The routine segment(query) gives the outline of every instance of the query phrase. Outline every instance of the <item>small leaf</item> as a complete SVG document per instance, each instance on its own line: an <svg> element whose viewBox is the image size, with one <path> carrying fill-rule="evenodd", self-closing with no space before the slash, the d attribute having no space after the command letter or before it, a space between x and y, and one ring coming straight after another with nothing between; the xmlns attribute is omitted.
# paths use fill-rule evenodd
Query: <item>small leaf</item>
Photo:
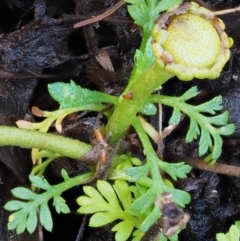
<svg viewBox="0 0 240 241"><path fill-rule="evenodd" d="M200 93L197 91L197 87L195 86L191 88L184 93L180 98L182 101L186 101L198 95Z"/></svg>
<svg viewBox="0 0 240 241"><path fill-rule="evenodd" d="M181 113L179 109L178 108L174 108L173 114L172 115L168 123L171 124L178 124L180 122L181 118Z"/></svg>
<svg viewBox="0 0 240 241"><path fill-rule="evenodd" d="M99 180L97 182L97 187L99 191L102 195L108 202L112 207L117 206L119 206L119 203L116 195L113 188L107 181Z"/></svg>
<svg viewBox="0 0 240 241"><path fill-rule="evenodd" d="M62 169L61 172L61 176L63 177L64 181L65 181L71 178L69 176L65 169Z"/></svg>
<svg viewBox="0 0 240 241"><path fill-rule="evenodd" d="M132 198L130 190L130 188L127 183L126 181L120 180L116 180L115 183L115 185L113 186L122 205L124 210L127 211L129 210L132 204Z"/></svg>
<svg viewBox="0 0 240 241"><path fill-rule="evenodd" d="M22 187L18 187L11 190L11 191L14 196L21 199L26 200L34 200L37 196L37 194L33 192L26 188Z"/></svg>
<svg viewBox="0 0 240 241"><path fill-rule="evenodd" d="M148 116L152 115L155 115L157 113L157 109L155 105L152 103L145 103L143 107L141 108L140 112L145 115L150 115Z"/></svg>
<svg viewBox="0 0 240 241"><path fill-rule="evenodd" d="M114 232L116 232L115 239L115 241L126 241L130 236L133 230L134 226L133 222L131 221L133 220L126 220L121 222L120 222L113 227L112 230Z"/></svg>
<svg viewBox="0 0 240 241"><path fill-rule="evenodd" d="M225 112L219 115L208 118L209 119L209 123L213 124L214 125L222 126L223 125L227 125L228 117L228 113L226 110Z"/></svg>
<svg viewBox="0 0 240 241"><path fill-rule="evenodd" d="M90 227L98 227L103 226L112 222L117 219L118 219L118 214L116 214L113 212L97 212L99 213L95 213L90 219L89 224Z"/></svg>
<svg viewBox="0 0 240 241"><path fill-rule="evenodd" d="M8 210L9 211L15 211L23 208L27 206L27 203L21 201L13 200L8 202L7 202L4 207L4 209Z"/></svg>
<svg viewBox="0 0 240 241"><path fill-rule="evenodd" d="M18 224L18 225L16 229L16 233L19 234L23 233L25 231L27 222L27 217L26 213L22 213L21 220L21 222L19 218L20 223L19 221Z"/></svg>
<svg viewBox="0 0 240 241"><path fill-rule="evenodd" d="M217 240L220 241L229 241L226 236L226 235L222 233L218 233L216 236Z"/></svg>
<svg viewBox="0 0 240 241"><path fill-rule="evenodd" d="M218 128L218 132L219 134L224 136L228 136L234 133L236 126L233 124L229 124L220 128Z"/></svg>
<svg viewBox="0 0 240 241"><path fill-rule="evenodd" d="M66 205L66 201L60 196L56 197L53 200L53 206L55 206L56 212L59 213L63 213L65 214L70 213L70 210L67 204Z"/></svg>
<svg viewBox="0 0 240 241"><path fill-rule="evenodd" d="M238 228L238 229L240 233L240 221L236 221L234 225Z"/></svg>
<svg viewBox="0 0 240 241"><path fill-rule="evenodd" d="M42 179L41 177L33 175L30 175L29 178L33 186L38 187L36 188L40 188L44 190L49 190L47 189L51 188L51 186L47 181L46 179Z"/></svg>
<svg viewBox="0 0 240 241"><path fill-rule="evenodd" d="M218 111L222 109L222 96L218 96L216 97L211 100L200 105L194 107L195 110L199 112L203 112L213 114L215 114L217 110Z"/></svg>
<svg viewBox="0 0 240 241"><path fill-rule="evenodd" d="M238 228L234 225L233 224L230 228L229 233L230 241L239 241L240 235Z"/></svg>
<svg viewBox="0 0 240 241"><path fill-rule="evenodd" d="M214 143L212 153L212 159L215 161L219 158L222 152L222 146L223 142L221 137L218 135L214 135Z"/></svg>
<svg viewBox="0 0 240 241"><path fill-rule="evenodd" d="M147 176L147 175L149 171L149 167L146 163L145 165L137 167L128 168L127 167L126 172L130 177L131 175L131 177L130 181L134 182L138 180L138 179L142 177Z"/></svg>
<svg viewBox="0 0 240 241"><path fill-rule="evenodd" d="M36 210L32 210L29 214L27 220L27 224L26 224L28 232L31 234L34 232L37 226L37 214Z"/></svg>
<svg viewBox="0 0 240 241"><path fill-rule="evenodd" d="M197 123L196 120L195 120L191 118L190 120L190 124L188 132L187 131L186 142L188 143L197 138L197 137L200 133L200 131Z"/></svg>
<svg viewBox="0 0 240 241"><path fill-rule="evenodd" d="M205 154L212 145L212 140L210 135L207 129L206 128L202 128L201 131L201 135L199 143L199 148L198 153L199 151L199 156L201 156Z"/></svg>
<svg viewBox="0 0 240 241"><path fill-rule="evenodd" d="M166 0L162 0L158 3L157 7L157 11L161 12L166 10L170 8L170 7L174 5L178 5L182 3L182 0L170 0L172 1Z"/></svg>
<svg viewBox="0 0 240 241"><path fill-rule="evenodd" d="M174 201L177 205L184 208L186 204L187 204L191 201L191 197L189 193L185 191L173 188L171 188L167 186L165 186L164 189L165 192L167 192L171 193Z"/></svg>
<svg viewBox="0 0 240 241"><path fill-rule="evenodd" d="M51 213L47 204L48 203L42 203L40 206L39 214L40 216L40 222L42 225L46 230L51 232L53 227L53 223Z"/></svg>
<svg viewBox="0 0 240 241"><path fill-rule="evenodd" d="M85 194L92 198L100 200L104 200L99 192L94 188L90 186L84 186L83 189Z"/></svg>

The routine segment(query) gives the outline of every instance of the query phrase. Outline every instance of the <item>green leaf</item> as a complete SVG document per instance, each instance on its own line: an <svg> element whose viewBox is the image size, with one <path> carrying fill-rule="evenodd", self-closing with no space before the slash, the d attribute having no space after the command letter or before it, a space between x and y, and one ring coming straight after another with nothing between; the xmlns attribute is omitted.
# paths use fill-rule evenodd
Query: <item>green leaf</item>
<svg viewBox="0 0 240 241"><path fill-rule="evenodd" d="M176 189L175 188L171 188L167 186L164 187L165 192L170 192L172 195L174 202L179 206L184 208L186 204L187 204L191 201L191 197L189 193L185 191Z"/></svg>
<svg viewBox="0 0 240 241"><path fill-rule="evenodd" d="M151 186L146 192L133 202L132 207L131 205L130 213L134 215L139 216L145 213L147 209L151 207L153 205L157 198L157 193L155 189L155 186Z"/></svg>
<svg viewBox="0 0 240 241"><path fill-rule="evenodd" d="M151 103L145 103L143 107L141 108L140 112L145 115L155 115L157 113L157 109L155 105Z"/></svg>
<svg viewBox="0 0 240 241"><path fill-rule="evenodd" d="M51 232L53 227L53 223L51 213L47 204L48 203L42 203L40 206L39 214L40 218L40 222L42 225L46 230Z"/></svg>
<svg viewBox="0 0 240 241"><path fill-rule="evenodd" d="M127 220L120 222L113 227L112 230L112 231L116 232L115 237L115 241L123 241L128 240L128 239L130 236L133 230L134 225L132 221L133 220Z"/></svg>
<svg viewBox="0 0 240 241"><path fill-rule="evenodd" d="M70 210L67 204L66 205L66 201L60 196L56 197L53 200L53 206L55 206L56 212L59 213L63 213L65 214L70 213Z"/></svg>
<svg viewBox="0 0 240 241"><path fill-rule="evenodd" d="M16 211L25 207L26 207L27 203L21 201L13 200L5 204L4 209L8 210L9 211Z"/></svg>
<svg viewBox="0 0 240 241"><path fill-rule="evenodd" d="M226 236L226 235L222 233L219 233L216 235L217 241L229 241Z"/></svg>
<svg viewBox="0 0 240 241"><path fill-rule="evenodd" d="M189 173L192 168L191 166L184 163L185 162L174 163L170 163L162 161L157 161L159 168L169 174L173 180L176 180L178 178L186 178L186 174Z"/></svg>
<svg viewBox="0 0 240 241"><path fill-rule="evenodd" d="M214 116L209 118L209 123L213 124L214 125L220 126L225 125L227 125L228 117L228 113L226 110L225 112L219 115Z"/></svg>
<svg viewBox="0 0 240 241"><path fill-rule="evenodd" d="M115 226L114 230L118 230L116 236L119 236L119 240L125 241L124 237L129 236L129 230L133 230L135 221L133 216L129 214L129 212L123 210L122 207L128 209L127 205L131 206L131 195L129 187L126 181L120 180L115 181L114 188L107 182L102 180L98 180L97 185L98 191L92 187L84 188L84 192L89 196L81 196L77 199L77 203L81 206L78 210L78 212L83 213L95 213L90 219L89 226L94 227L99 227L107 224L112 222L116 220L123 220L124 222L120 225ZM125 230L120 229L126 224L130 226ZM124 201L124 195L126 196ZM114 189L117 191L115 193Z"/></svg>
<svg viewBox="0 0 240 241"><path fill-rule="evenodd" d="M161 212L159 208L155 206L154 207L152 211L142 223L139 229L140 229L140 231L145 233L153 224L153 223L157 221L157 219L159 219L161 215Z"/></svg>
<svg viewBox="0 0 240 241"><path fill-rule="evenodd" d="M170 120L170 123L174 123L174 121L179 121L180 116L180 112L182 112L189 116L190 120L190 125L186 137L186 142L190 142L196 139L200 136L199 149L199 155L205 155L210 149L212 157L212 162L214 162L218 159L222 152L222 139L221 135L226 136L230 135L234 132L235 128L235 124L228 124L228 112L226 111L222 113L216 115L216 112L222 110L222 97L218 96L202 104L195 106L185 103L186 100L195 96L197 93L196 87L189 90L179 97L160 96L154 95L151 96L148 101L155 103L160 103L174 107L173 115ZM206 113L211 115L205 116L204 114Z"/></svg>
<svg viewBox="0 0 240 241"><path fill-rule="evenodd" d="M200 133L200 129L199 128L196 120L192 118L190 120L190 124L189 129L186 136L186 142L188 143L192 141L197 138L197 137Z"/></svg>
<svg viewBox="0 0 240 241"><path fill-rule="evenodd" d="M97 212L99 213L95 213L90 219L89 224L90 227L98 227L103 226L114 221L115 219L116 221L116 214L115 214L112 212Z"/></svg>
<svg viewBox="0 0 240 241"><path fill-rule="evenodd" d="M175 107L172 115L168 123L171 124L178 124L179 123L181 119L181 115L182 115L180 111L180 109L176 108Z"/></svg>
<svg viewBox="0 0 240 241"><path fill-rule="evenodd" d="M230 228L229 232L229 236L231 241L239 241L240 236L239 229L234 225L233 224Z"/></svg>
<svg viewBox="0 0 240 241"><path fill-rule="evenodd" d="M201 131L201 135L199 143L199 155L201 156L205 154L212 145L212 140L210 135L208 131L206 130L208 129L202 128Z"/></svg>
<svg viewBox="0 0 240 241"><path fill-rule="evenodd" d="M107 200L110 205L110 206L115 207L115 206L118 207L119 205L119 203L116 195L112 186L107 182L102 180L98 180L97 185L97 187L102 196Z"/></svg>
<svg viewBox="0 0 240 241"><path fill-rule="evenodd" d="M19 234L23 232L26 228L27 217L27 213L26 212L18 211L19 212L14 212L16 213L10 215L9 219L8 228L9 230L13 230L16 229L16 232Z"/></svg>
<svg viewBox="0 0 240 241"><path fill-rule="evenodd" d="M140 26L143 27L144 31L149 31L153 28L153 24L157 18L160 12L167 10L170 7L176 4L179 4L183 1L179 0L163 0L158 3L159 2L155 0L137 1L129 0L125 0L125 2L130 3L133 5L128 5L128 11L131 16L134 20L135 23Z"/></svg>
<svg viewBox="0 0 240 241"><path fill-rule="evenodd" d="M195 110L199 112L203 112L211 114L215 114L217 110L218 111L222 109L222 97L220 96L218 96L209 101L199 105L195 107Z"/></svg>
<svg viewBox="0 0 240 241"><path fill-rule="evenodd" d="M87 196L81 196L77 199L77 203L81 206L78 210L78 212L87 214L88 213L107 212L111 213L114 212L115 217L117 220L119 213L124 214L124 213L119 203L118 198L112 186L107 182L102 180L98 180L97 185L98 190L92 187L86 186L83 189L86 195L89 195ZM115 185L119 186L119 182L117 181ZM123 182L125 181L120 181ZM118 214L116 213L119 212Z"/></svg>
<svg viewBox="0 0 240 241"><path fill-rule="evenodd" d="M23 233L26 228L27 218L27 217L26 213L24 213L21 218L21 222L18 222L18 224L16 230L17 234Z"/></svg>
<svg viewBox="0 0 240 241"><path fill-rule="evenodd" d="M192 98L197 96L199 93L197 90L197 87L195 86L193 87L188 90L180 97L182 101L186 101Z"/></svg>
<svg viewBox="0 0 240 241"><path fill-rule="evenodd" d="M240 221L236 221L234 225L238 228L238 229L240 233Z"/></svg>
<svg viewBox="0 0 240 241"><path fill-rule="evenodd" d="M174 5L178 5L182 3L184 1L180 0L162 0L158 3L157 7L157 11L164 11L168 9Z"/></svg>
<svg viewBox="0 0 240 241"><path fill-rule="evenodd" d="M232 225L229 230L227 234L220 233L216 234L216 237L217 241L239 241L240 236L240 232L238 226L234 225Z"/></svg>
<svg viewBox="0 0 240 241"><path fill-rule="evenodd" d="M77 85L72 81L69 83L58 82L51 84L48 85L48 90L50 94L55 100L59 102L60 106L60 109L70 108L71 107L75 107L83 105L100 103L104 102L116 104L117 102L117 98L113 96L96 91L92 91L88 89L83 88Z"/></svg>
<svg viewBox="0 0 240 241"><path fill-rule="evenodd" d="M115 183L115 185L113 185L114 189L115 190L120 201L122 205L124 210L127 211L130 209L132 202L132 198L129 186L128 185L125 181L121 180L116 180Z"/></svg>
<svg viewBox="0 0 240 241"><path fill-rule="evenodd" d="M26 224L28 232L31 234L34 232L37 226L37 220L38 220L37 216L37 212L36 210L32 210L29 214L27 220L27 224Z"/></svg>
<svg viewBox="0 0 240 241"><path fill-rule="evenodd" d="M32 175L30 175L29 178L32 184L32 185L36 187L44 190L49 190L47 189L51 188L51 186L47 181L47 180L42 178L38 176Z"/></svg>
<svg viewBox="0 0 240 241"><path fill-rule="evenodd" d="M127 175L131 176L131 177L130 181L134 182L140 178L144 176L148 176L147 175L149 171L149 167L146 163L145 165L136 167L128 168L126 170Z"/></svg>
<svg viewBox="0 0 240 241"><path fill-rule="evenodd" d="M217 129L217 130L219 134L224 136L228 136L234 133L234 132L236 128L237 127L233 124L229 124L227 125L222 127Z"/></svg>
<svg viewBox="0 0 240 241"><path fill-rule="evenodd" d="M11 190L11 191L14 196L21 199L26 200L32 200L36 198L37 194L36 194L28 189L23 187L18 187Z"/></svg>
<svg viewBox="0 0 240 241"><path fill-rule="evenodd" d="M69 176L65 169L62 169L61 172L61 176L63 177L64 181L65 181L71 178Z"/></svg>
<svg viewBox="0 0 240 241"><path fill-rule="evenodd" d="M222 146L223 142L221 137L218 135L214 135L214 144L212 148L213 148L212 153L212 160L215 161L218 159L222 151Z"/></svg>

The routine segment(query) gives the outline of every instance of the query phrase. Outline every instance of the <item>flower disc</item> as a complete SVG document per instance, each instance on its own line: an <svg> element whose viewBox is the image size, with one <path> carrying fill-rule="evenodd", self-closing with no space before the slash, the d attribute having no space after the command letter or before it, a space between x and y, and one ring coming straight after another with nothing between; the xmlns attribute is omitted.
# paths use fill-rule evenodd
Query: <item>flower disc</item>
<svg viewBox="0 0 240 241"><path fill-rule="evenodd" d="M218 34L216 30L209 21L201 17L186 13L178 16L174 18L170 24L167 29L168 37L166 41L163 45L164 49L169 52L172 56L176 64L180 63L188 67L199 67L197 68L208 67L213 65L216 59L219 54L221 46L221 42Z"/></svg>

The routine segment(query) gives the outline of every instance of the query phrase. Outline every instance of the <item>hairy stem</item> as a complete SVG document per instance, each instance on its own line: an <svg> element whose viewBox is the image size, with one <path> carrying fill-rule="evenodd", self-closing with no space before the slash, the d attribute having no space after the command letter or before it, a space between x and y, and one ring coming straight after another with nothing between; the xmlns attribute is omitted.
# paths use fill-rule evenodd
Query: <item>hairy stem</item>
<svg viewBox="0 0 240 241"><path fill-rule="evenodd" d="M21 129L15 127L3 126L0 125L0 146L19 146L25 148L35 148L45 150L75 159L80 159L88 153L92 149L91 145L73 139L48 133L45 133L33 130Z"/></svg>
<svg viewBox="0 0 240 241"><path fill-rule="evenodd" d="M154 91L158 88L170 78L174 76L160 67L155 63L138 78L130 88L129 91L133 94L133 99L129 100L130 99L123 99L116 108L108 123L106 127L107 131L109 134L109 138L110 142L114 144L122 137L124 133L131 124L134 119L136 115L149 97L153 91Z"/></svg>

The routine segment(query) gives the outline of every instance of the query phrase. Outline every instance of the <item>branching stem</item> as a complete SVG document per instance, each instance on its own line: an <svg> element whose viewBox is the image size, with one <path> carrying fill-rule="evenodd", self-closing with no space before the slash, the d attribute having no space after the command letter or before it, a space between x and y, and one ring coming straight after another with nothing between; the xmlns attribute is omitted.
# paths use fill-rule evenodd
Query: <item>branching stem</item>
<svg viewBox="0 0 240 241"><path fill-rule="evenodd" d="M133 93L133 100L126 99L122 99L121 103L117 106L106 127L107 131L110 136L109 138L111 143L115 144L124 134L124 133L131 124L139 111L151 94L153 92L157 89L170 78L174 76L160 67L155 63L136 80L130 88L129 92Z"/></svg>

